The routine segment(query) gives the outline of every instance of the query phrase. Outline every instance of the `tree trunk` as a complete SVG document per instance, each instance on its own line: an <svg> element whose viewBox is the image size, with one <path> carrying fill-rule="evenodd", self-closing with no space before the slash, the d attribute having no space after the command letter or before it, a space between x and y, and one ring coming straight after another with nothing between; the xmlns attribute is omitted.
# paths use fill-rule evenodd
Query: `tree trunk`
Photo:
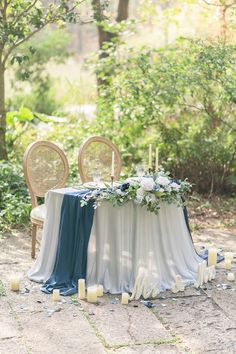
<svg viewBox="0 0 236 354"><path fill-rule="evenodd" d="M107 31L104 30L102 26L98 24L97 29L98 27L98 35L99 49L102 50L103 48L104 43L111 43L113 39L117 37L117 34ZM129 0L119 0L117 14L116 21L119 22L126 20L128 17ZM104 20L103 10L101 4L100 0L92 0L92 4L94 13L94 18L99 22L103 20ZM98 87L98 91L100 85L106 83L106 81L99 78L97 79ZM107 54L102 51L101 52L98 58L103 58L107 56Z"/></svg>
<svg viewBox="0 0 236 354"><path fill-rule="evenodd" d="M1 61L0 64L0 160L7 160L8 158L6 144L6 117L5 98L5 70L4 66Z"/></svg>
<svg viewBox="0 0 236 354"><path fill-rule="evenodd" d="M221 34L221 38L225 43L227 39L228 26L227 23L226 14L228 7L226 6L221 6L220 13L221 29L220 28Z"/></svg>
<svg viewBox="0 0 236 354"><path fill-rule="evenodd" d="M118 8L118 12L116 20L118 22L120 22L127 19L129 14L128 15L129 5L129 0L119 0Z"/></svg>

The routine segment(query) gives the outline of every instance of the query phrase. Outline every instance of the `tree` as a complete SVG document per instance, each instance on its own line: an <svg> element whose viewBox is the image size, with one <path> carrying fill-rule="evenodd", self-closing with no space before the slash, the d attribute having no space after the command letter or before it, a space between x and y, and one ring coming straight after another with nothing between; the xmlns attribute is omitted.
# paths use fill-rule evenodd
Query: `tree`
<svg viewBox="0 0 236 354"><path fill-rule="evenodd" d="M110 26L110 30L108 29L109 27L105 26L105 23L108 18L104 10L106 6L102 5L101 0L92 0L92 4L94 15L94 19L96 20L98 32L98 39L100 51L99 57L101 59L107 56L107 52L103 51L104 47L104 45L109 44L110 44L116 40L117 40L118 34L116 31L112 31ZM116 20L116 23L120 23L128 19L129 11L128 12L129 6L129 0L119 0L118 5ZM97 78L98 86L105 83L105 79Z"/></svg>
<svg viewBox="0 0 236 354"><path fill-rule="evenodd" d="M97 22L98 28L98 30L99 48L102 49L105 42L109 42L117 35L115 33L104 28L102 22L107 19L107 17L104 12L104 6L102 6L101 1L102 0L92 0L92 4L94 13L94 17ZM118 23L122 21L127 20L128 16L128 14L129 0L119 0L117 12L116 21Z"/></svg>
<svg viewBox="0 0 236 354"><path fill-rule="evenodd" d="M5 87L5 72L8 64L12 64L16 61L20 64L30 56L33 49L30 47L29 52L23 55L17 53L17 49L42 29L50 23L59 24L67 22L75 23L78 19L78 14L75 10L83 0L59 0L48 2L46 6L42 0L0 0L0 159L7 160L6 135L6 112Z"/></svg>
<svg viewBox="0 0 236 354"><path fill-rule="evenodd" d="M234 0L202 0L208 5L218 7L220 10L220 36L223 41L226 42L228 34L228 27L227 14L232 8L236 6L236 1Z"/></svg>

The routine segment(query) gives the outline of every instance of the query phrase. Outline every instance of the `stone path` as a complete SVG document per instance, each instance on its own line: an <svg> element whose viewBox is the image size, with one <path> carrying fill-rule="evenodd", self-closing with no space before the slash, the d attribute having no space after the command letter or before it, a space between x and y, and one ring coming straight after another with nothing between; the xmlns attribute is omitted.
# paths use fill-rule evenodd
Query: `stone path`
<svg viewBox="0 0 236 354"><path fill-rule="evenodd" d="M40 290L40 285L29 281L25 276L32 263L30 256L30 237L23 233L15 232L8 238L0 238L0 278L4 285L6 296L0 296L0 354L42 354L63 353L78 354L107 353L126 354L141 353L148 354L201 353L236 354L236 282L229 283L230 289L223 289L221 284L226 282L226 272L221 264L217 267L217 279L198 290L192 287L187 289L184 293L173 294L169 292L164 293L157 299L151 302L156 306L150 309L139 302L131 302L127 307L119 304L120 297L111 295L102 297L98 305L89 304L84 301L78 302L75 296L70 298L66 297L57 303L52 301L51 296L43 294ZM236 250L235 234L226 230L222 231L210 229L193 236L198 248L205 244L214 244L227 250ZM19 272L23 275L20 293L15 293L10 291L8 286L10 275ZM0 294L4 290L0 288ZM236 267L234 263L234 272Z"/></svg>

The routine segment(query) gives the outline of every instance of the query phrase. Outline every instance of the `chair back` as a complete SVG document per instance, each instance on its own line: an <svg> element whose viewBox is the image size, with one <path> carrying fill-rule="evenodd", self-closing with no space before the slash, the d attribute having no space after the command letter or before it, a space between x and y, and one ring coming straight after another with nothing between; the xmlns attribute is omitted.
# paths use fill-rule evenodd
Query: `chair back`
<svg viewBox="0 0 236 354"><path fill-rule="evenodd" d="M34 208L37 204L37 197L44 197L46 192L51 189L60 188L64 187L69 174L69 170L68 161L66 156L62 149L57 145L51 142L47 141L37 141L29 145L25 152L23 162L24 174L27 185L28 186L32 201L32 205Z"/></svg>
<svg viewBox="0 0 236 354"><path fill-rule="evenodd" d="M98 170L101 174L101 181L110 181L111 177L112 155L112 151L114 151L114 180L118 180L120 176L121 168L121 158L120 153L116 146L109 140L103 137L98 136L94 136L87 139L81 146L79 150L78 159L78 163L79 171L82 183L93 181L94 171Z"/></svg>

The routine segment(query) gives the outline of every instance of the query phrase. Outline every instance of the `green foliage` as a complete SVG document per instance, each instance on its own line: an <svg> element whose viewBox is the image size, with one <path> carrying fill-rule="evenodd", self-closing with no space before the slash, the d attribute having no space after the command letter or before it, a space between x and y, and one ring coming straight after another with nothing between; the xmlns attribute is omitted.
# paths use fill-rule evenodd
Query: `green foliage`
<svg viewBox="0 0 236 354"><path fill-rule="evenodd" d="M127 167L142 160L146 160L147 144L152 143L159 146L162 165L179 178L188 177L191 182L195 183L197 190L203 192L225 192L230 189L228 176L236 176L236 164L235 160L236 146L236 124L235 120L236 106L235 88L236 84L235 64L236 58L236 46L219 43L206 43L199 41L180 40L174 47L169 47L158 50L153 50L146 47L136 52L133 48L115 49L107 56L95 63L95 71L100 78L106 75L107 67L112 67L113 74L109 78L106 85L100 88L100 96L98 100L98 120L94 131L103 134L110 138L121 148L124 162Z"/></svg>
<svg viewBox="0 0 236 354"><path fill-rule="evenodd" d="M60 102L57 102L55 96L55 90L56 84L51 77L47 67L51 60L57 63L62 63L68 56L67 46L69 41L69 35L66 31L58 30L44 30L26 45L22 46L19 52L22 57L26 53L32 52L32 54L28 56L28 59L23 61L20 66L16 66L15 79L12 84L15 93L14 97L11 101L11 107L19 107L19 103L25 105L33 111L39 112L47 114L51 114L59 108L60 108ZM31 88L30 93L26 93L22 92L22 87L17 90L20 81L26 81L26 86Z"/></svg>
<svg viewBox="0 0 236 354"><path fill-rule="evenodd" d="M11 225L12 226L27 225L29 218L29 214L31 205L30 200L26 186L24 182L23 174L21 166L15 162L0 162L0 230L3 230Z"/></svg>

